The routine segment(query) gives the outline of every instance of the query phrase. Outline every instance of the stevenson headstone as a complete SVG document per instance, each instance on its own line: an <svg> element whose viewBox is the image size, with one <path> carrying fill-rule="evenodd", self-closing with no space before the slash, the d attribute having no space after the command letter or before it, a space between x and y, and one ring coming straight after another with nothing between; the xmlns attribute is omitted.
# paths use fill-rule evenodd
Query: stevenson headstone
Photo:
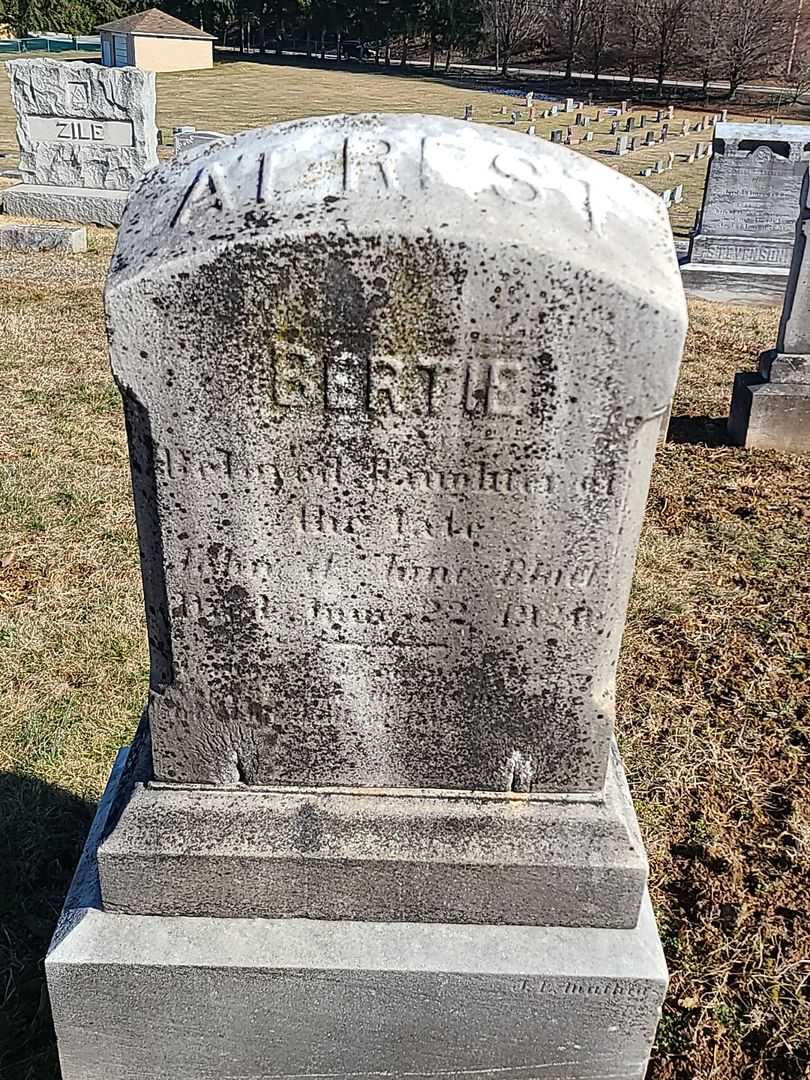
<svg viewBox="0 0 810 1080"><path fill-rule="evenodd" d="M806 173L801 193L800 212L790 274L775 349L761 354L758 373L738 373L735 378L729 421L729 433L736 444L750 448L770 449L799 454L810 454L810 254L808 250L808 229L810 225L810 207L808 203L810 177Z"/></svg>
<svg viewBox="0 0 810 1080"><path fill-rule="evenodd" d="M693 238L689 259L683 268L686 290L706 297L771 302L783 296L790 264L802 180L810 158L810 125L719 124L715 127L711 158L698 231Z"/></svg>
<svg viewBox="0 0 810 1080"><path fill-rule="evenodd" d="M192 162L177 157L139 185L127 208L105 293L113 373L124 397L152 664L147 724L113 779L46 966L64 1078L183 1080L296 1076L486 1076L637 1080L645 1068L666 984L665 966L646 890L646 859L613 737L616 665L658 429L675 384L687 321L672 235L660 198L581 155L507 131L421 116L345 116L281 124L223 140Z"/></svg>
<svg viewBox="0 0 810 1080"><path fill-rule="evenodd" d="M11 83L11 99L16 113L22 182L4 193L5 212L22 216L110 225L119 224L129 190L145 172L157 165L157 130L155 122L155 74L132 67L112 68L81 62L63 62L44 59L8 61L5 66Z"/></svg>

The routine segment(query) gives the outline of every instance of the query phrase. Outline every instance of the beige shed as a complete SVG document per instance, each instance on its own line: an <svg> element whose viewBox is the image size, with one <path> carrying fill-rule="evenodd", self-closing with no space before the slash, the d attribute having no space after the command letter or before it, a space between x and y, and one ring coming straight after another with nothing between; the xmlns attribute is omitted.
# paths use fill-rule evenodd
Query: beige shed
<svg viewBox="0 0 810 1080"><path fill-rule="evenodd" d="M103 24L97 28L101 39L102 65L113 67L132 66L151 71L178 71L211 68L213 64L213 36L156 8L151 9Z"/></svg>

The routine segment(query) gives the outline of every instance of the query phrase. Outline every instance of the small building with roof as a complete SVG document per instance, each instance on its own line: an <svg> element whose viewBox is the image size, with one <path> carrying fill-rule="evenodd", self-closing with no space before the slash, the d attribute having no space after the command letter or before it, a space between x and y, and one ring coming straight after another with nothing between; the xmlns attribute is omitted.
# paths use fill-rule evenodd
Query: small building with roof
<svg viewBox="0 0 810 1080"><path fill-rule="evenodd" d="M152 8L96 27L101 37L102 65L113 67L133 66L156 72L204 69L213 67L213 36L156 8Z"/></svg>

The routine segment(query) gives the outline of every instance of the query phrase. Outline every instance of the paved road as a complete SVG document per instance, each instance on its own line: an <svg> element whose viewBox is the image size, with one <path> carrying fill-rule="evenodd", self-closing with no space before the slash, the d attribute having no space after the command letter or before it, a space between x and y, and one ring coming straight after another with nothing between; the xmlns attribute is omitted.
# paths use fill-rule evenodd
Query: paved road
<svg viewBox="0 0 810 1080"><path fill-rule="evenodd" d="M533 79L552 77L562 78L564 72L560 70L533 67L509 66L510 77ZM745 84L739 88L740 92L761 94L781 98L786 102L792 99L793 93L789 88L782 86L763 86L752 84ZM465 63L452 65L451 73L460 71L478 74L488 74L497 77L492 65ZM664 79L664 86L673 88L702 89L702 80ZM627 85L627 75L603 75L599 79L600 83L615 83ZM725 80L709 81L708 88L713 91L728 92L730 84ZM650 77L636 77L634 84L657 87L657 79ZM582 80L594 80L591 72L573 71L571 79ZM428 61L409 61L408 66L428 67ZM437 74L443 74L443 70L437 66ZM802 96L800 102L807 103L806 99Z"/></svg>

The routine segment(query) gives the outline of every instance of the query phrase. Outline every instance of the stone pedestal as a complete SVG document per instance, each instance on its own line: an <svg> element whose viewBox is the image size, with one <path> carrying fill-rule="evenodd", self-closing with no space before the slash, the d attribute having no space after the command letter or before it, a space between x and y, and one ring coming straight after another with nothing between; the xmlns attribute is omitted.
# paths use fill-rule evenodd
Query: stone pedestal
<svg viewBox="0 0 810 1080"><path fill-rule="evenodd" d="M648 896L644 893L638 922L630 929L612 929L337 920L220 918L119 914L102 910L94 857L120 793L125 756L122 752L99 810L46 963L64 1080L221 1080L227 1076L250 1080L300 1076L423 1078L438 1075L456 1080L541 1077L545 1080L642 1080L667 984L667 972Z"/></svg>
<svg viewBox="0 0 810 1080"><path fill-rule="evenodd" d="M761 355L759 373L739 373L735 376L728 429L731 437L738 445L754 449L770 449L799 454L810 454L810 355L786 355L770 351Z"/></svg>

